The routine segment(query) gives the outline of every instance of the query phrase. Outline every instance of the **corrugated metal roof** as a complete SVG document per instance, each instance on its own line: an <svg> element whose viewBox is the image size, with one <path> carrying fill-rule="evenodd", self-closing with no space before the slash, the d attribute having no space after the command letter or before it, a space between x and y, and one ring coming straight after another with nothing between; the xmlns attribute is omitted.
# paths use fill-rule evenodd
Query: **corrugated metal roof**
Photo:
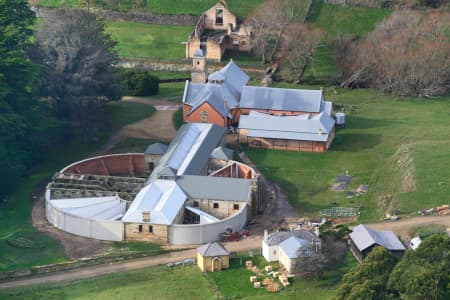
<svg viewBox="0 0 450 300"><path fill-rule="evenodd" d="M392 231L381 231L373 230L365 225L361 224L353 228L353 232L350 233L350 237L359 250L363 251L373 245L379 245L389 250L405 250L405 247L398 238Z"/></svg>
<svg viewBox="0 0 450 300"><path fill-rule="evenodd" d="M198 215L203 217L207 222L208 223L212 223L220 221L221 220L212 215L207 213L206 212L199 209L195 208L191 206L185 206L185 210L186 209Z"/></svg>
<svg viewBox="0 0 450 300"><path fill-rule="evenodd" d="M51 200L51 204L56 207L63 211L72 215L77 216L84 218L92 218L106 220L113 220L117 217L123 215L126 209L126 203L116 196L111 197L103 197L81 198L76 198L55 200Z"/></svg>
<svg viewBox="0 0 450 300"><path fill-rule="evenodd" d="M166 152L162 157L155 169L152 173L147 183L152 181L163 175L172 173L180 176L184 174L197 175L203 170L212 152L220 143L227 129L212 124L196 123L189 123L183 125L178 131L176 135L170 144Z"/></svg>
<svg viewBox="0 0 450 300"><path fill-rule="evenodd" d="M286 231L274 232L268 235L266 240L264 242L269 246L278 245L287 239L294 236L295 237L301 238L307 240L311 240L317 238L315 234L306 230L294 230L292 231Z"/></svg>
<svg viewBox="0 0 450 300"><path fill-rule="evenodd" d="M248 129L248 136L256 137L273 138L295 140L324 141L324 142L328 140L328 135L333 129L335 122L327 113L321 113L317 115L311 116L309 114L296 116L277 116L251 111L249 115L240 115L239 129Z"/></svg>
<svg viewBox="0 0 450 300"><path fill-rule="evenodd" d="M204 84L202 83L194 83L186 82L183 98L183 102L191 106L190 114L207 101L218 113L225 117L228 117L230 109L238 107L243 87L246 85L249 79L248 75L244 72L231 60L225 67L220 70L209 75L209 82Z"/></svg>
<svg viewBox="0 0 450 300"><path fill-rule="evenodd" d="M202 247L197 248L197 252L204 257L205 257L226 256L231 254L222 246L222 245L216 242L210 242L210 243L200 246Z"/></svg>
<svg viewBox="0 0 450 300"><path fill-rule="evenodd" d="M219 160L231 160L233 157L234 150L224 147L220 146L220 147L215 148L211 155L211 157Z"/></svg>
<svg viewBox="0 0 450 300"><path fill-rule="evenodd" d="M315 252L313 252L311 247L312 245L310 241L300 238L293 236L280 243L279 247L285 252L285 254L290 258L295 258L293 259L300 257L310 256Z"/></svg>
<svg viewBox="0 0 450 300"><path fill-rule="evenodd" d="M155 155L160 155L164 154L167 150L168 146L164 144L160 143L154 143L150 145L149 145L145 151L144 153L146 154Z"/></svg>
<svg viewBox="0 0 450 300"><path fill-rule="evenodd" d="M177 179L177 183L190 198L199 199L204 199L243 202L247 202L251 196L251 180L238 178L215 177L209 176L196 176L186 175Z"/></svg>
<svg viewBox="0 0 450 300"><path fill-rule="evenodd" d="M274 88L250 86L245 86L242 91L240 106L241 108L260 109L296 111L316 113L320 112L323 99L323 95L321 90L308 90L294 89Z"/></svg>
<svg viewBox="0 0 450 300"><path fill-rule="evenodd" d="M149 224L164 224L169 225L173 223L178 213L183 207L187 197L177 184L173 181L167 180L156 180L144 187L137 195L122 219L125 222L131 222L144 223L142 213L146 211L150 211L150 219Z"/></svg>

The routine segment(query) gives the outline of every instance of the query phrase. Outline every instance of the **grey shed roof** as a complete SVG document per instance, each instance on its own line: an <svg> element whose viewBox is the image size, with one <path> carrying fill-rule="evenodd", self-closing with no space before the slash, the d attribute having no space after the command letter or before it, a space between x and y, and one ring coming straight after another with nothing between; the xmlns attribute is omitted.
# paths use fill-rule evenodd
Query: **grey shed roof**
<svg viewBox="0 0 450 300"><path fill-rule="evenodd" d="M201 173L214 149L219 145L227 129L212 124L194 123L189 123L182 126L178 131L176 135L170 144L166 152L161 158L151 175L148 182L152 181L162 175L171 174L178 176L186 174L193 175L197 175Z"/></svg>
<svg viewBox="0 0 450 300"><path fill-rule="evenodd" d="M230 253L220 244L216 242L210 242L210 243L200 246L202 247L197 248L197 252L204 257L208 257L223 256L230 255Z"/></svg>
<svg viewBox="0 0 450 300"><path fill-rule="evenodd" d="M251 180L246 179L222 177L202 176L185 175L177 179L177 183L190 198L199 199L204 199L228 201L243 202L247 202L251 196Z"/></svg>
<svg viewBox="0 0 450 300"><path fill-rule="evenodd" d="M295 140L320 141L325 142L328 140L328 136L335 124L335 121L326 113L322 113L312 116L308 114L296 116L275 116L254 111L251 111L249 115L240 115L239 129L248 129L247 136Z"/></svg>
<svg viewBox="0 0 450 300"><path fill-rule="evenodd" d="M219 160L231 160L233 157L234 150L230 149L222 146L215 148L211 155L211 157Z"/></svg>
<svg viewBox="0 0 450 300"><path fill-rule="evenodd" d="M161 155L165 153L167 151L168 147L167 145L160 143L154 143L150 145L149 145L145 151L144 153L146 154L155 155Z"/></svg>
<svg viewBox="0 0 450 300"><path fill-rule="evenodd" d="M353 232L350 233L350 237L360 252L374 245L382 246L388 250L399 251L405 250L404 246L395 234L391 231L381 231L373 230L365 225L361 224L353 228Z"/></svg>
<svg viewBox="0 0 450 300"><path fill-rule="evenodd" d="M304 112L317 113L321 111L322 103L324 100L323 95L321 90L308 90L294 89L274 88L264 87L246 86L243 88L240 105L241 108L260 109L280 110L291 111L299 111Z"/></svg>
<svg viewBox="0 0 450 300"><path fill-rule="evenodd" d="M296 258L301 257L310 256L314 253L311 248L312 244L310 241L300 238L293 236L291 236L291 237L282 242L279 246L285 253L289 258Z"/></svg>
<svg viewBox="0 0 450 300"><path fill-rule="evenodd" d="M306 240L310 240L317 239L317 236L311 232L310 232L306 230L294 230L292 231L286 231L274 232L268 235L266 240L264 242L269 246L279 245L280 244L284 241L291 237L297 237Z"/></svg>

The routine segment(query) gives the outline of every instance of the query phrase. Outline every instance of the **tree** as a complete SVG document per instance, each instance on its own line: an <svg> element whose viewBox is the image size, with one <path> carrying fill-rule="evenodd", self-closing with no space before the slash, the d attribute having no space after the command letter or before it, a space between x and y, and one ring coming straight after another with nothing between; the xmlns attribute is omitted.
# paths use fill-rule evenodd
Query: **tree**
<svg viewBox="0 0 450 300"><path fill-rule="evenodd" d="M447 94L450 90L450 40L448 36L448 29L450 25L450 14L446 12L431 12L426 14L415 11L397 11L377 26L376 30L358 43L357 54L352 65L346 66L350 71L348 77L342 82L342 86L362 85L375 87L385 92L405 96L412 96L431 97Z"/></svg>
<svg viewBox="0 0 450 300"><path fill-rule="evenodd" d="M396 258L390 254L384 247L375 247L369 254L361 264L352 269L344 276L340 286L334 299L337 300L372 300L385 299L387 293L386 288L390 273L396 263Z"/></svg>
<svg viewBox="0 0 450 300"><path fill-rule="evenodd" d="M35 15L29 8L25 0L0 0L0 179L0 198L4 197L15 185L31 163L32 158L31 143L34 135L37 131L36 124L31 121L37 104L32 94L38 73L38 68L28 59L28 51L32 45L32 32L31 28L35 19Z"/></svg>
<svg viewBox="0 0 450 300"><path fill-rule="evenodd" d="M72 9L68 10L60 9L51 11L36 32L36 36L41 52L41 59L47 68L45 83L42 86L42 95L48 97L52 100L54 110L59 118L69 120L74 128L81 129L82 134L85 139L89 138L97 125L95 121L101 105L108 101L119 99L121 95L121 87L119 71L114 66L118 58L114 49L116 42L105 31L105 24L87 11Z"/></svg>
<svg viewBox="0 0 450 300"><path fill-rule="evenodd" d="M258 7L252 15L248 18L247 23L249 23L253 29L254 35L252 41L254 49L262 57L262 63L273 62L275 59L277 53L280 49L283 38L289 25L299 21L303 21L301 18L305 12L302 4L300 1L292 0L269 0Z"/></svg>
<svg viewBox="0 0 450 300"><path fill-rule="evenodd" d="M311 27L303 23L295 23L288 26L283 43L283 66L287 75L283 77L293 80L295 82L302 82L306 69L313 65L313 61L315 51L319 45L322 37L322 33L319 29Z"/></svg>
<svg viewBox="0 0 450 300"><path fill-rule="evenodd" d="M414 251L408 251L397 266L393 269L388 282L388 288L393 298L402 299L431 299L435 300L446 299L450 296L448 289L450 268L450 238L440 235L433 235L423 241L419 247Z"/></svg>
<svg viewBox="0 0 450 300"><path fill-rule="evenodd" d="M323 276L325 270L329 270L337 267L338 264L345 260L346 255L347 251L347 246L345 242L337 237L330 233L325 233L327 234L321 235L321 243L319 249L312 249L315 254L305 257L301 258L296 265L295 269L303 273L312 274L319 278Z"/></svg>

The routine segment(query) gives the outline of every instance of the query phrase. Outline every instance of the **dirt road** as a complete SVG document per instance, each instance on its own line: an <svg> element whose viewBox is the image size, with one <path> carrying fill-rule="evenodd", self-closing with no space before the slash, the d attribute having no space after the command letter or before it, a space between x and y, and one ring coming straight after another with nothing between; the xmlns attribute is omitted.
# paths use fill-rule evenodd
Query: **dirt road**
<svg viewBox="0 0 450 300"><path fill-rule="evenodd" d="M411 238L410 233L415 228L427 225L434 224L438 224L450 227L450 216L416 216L418 217L413 217L401 219L397 221L388 221L376 223L369 224L369 227L378 230L391 230L401 237L402 240L408 240Z"/></svg>
<svg viewBox="0 0 450 300"><path fill-rule="evenodd" d="M190 250L180 251L152 257L132 260L127 261L115 264L102 265L87 267L61 272L38 276L28 277L11 281L0 282L0 289L24 286L28 286L38 284L45 284L63 282L89 278L119 272L135 270L164 264L178 262L190 258L194 258L196 250L191 248ZM230 251L240 252L259 248L261 244L261 236L253 236L238 242L225 243L225 247Z"/></svg>

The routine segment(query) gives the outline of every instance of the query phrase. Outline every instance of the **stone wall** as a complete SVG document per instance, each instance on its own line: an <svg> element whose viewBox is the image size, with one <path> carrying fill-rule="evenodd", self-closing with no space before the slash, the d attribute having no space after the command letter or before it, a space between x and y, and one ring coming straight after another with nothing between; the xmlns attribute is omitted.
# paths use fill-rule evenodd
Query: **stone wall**
<svg viewBox="0 0 450 300"><path fill-rule="evenodd" d="M152 24L169 25L173 25L192 26L196 24L198 20L197 16L182 14L171 15L165 14L157 14L149 12L148 13L132 12L113 11L98 9L91 9L94 13L106 21L119 21L134 22ZM37 16L44 18L46 17L51 8L44 8L40 7L38 8L34 8Z"/></svg>
<svg viewBox="0 0 450 300"><path fill-rule="evenodd" d="M77 260L61 263L39 266L32 267L28 269L12 271L0 272L0 280L29 276L38 274L42 274L54 272L58 272L82 267L85 266L90 266L103 264L123 261L124 260L145 257L151 256L164 253L164 249L144 252L115 255L111 255L99 256L88 258L84 258Z"/></svg>

